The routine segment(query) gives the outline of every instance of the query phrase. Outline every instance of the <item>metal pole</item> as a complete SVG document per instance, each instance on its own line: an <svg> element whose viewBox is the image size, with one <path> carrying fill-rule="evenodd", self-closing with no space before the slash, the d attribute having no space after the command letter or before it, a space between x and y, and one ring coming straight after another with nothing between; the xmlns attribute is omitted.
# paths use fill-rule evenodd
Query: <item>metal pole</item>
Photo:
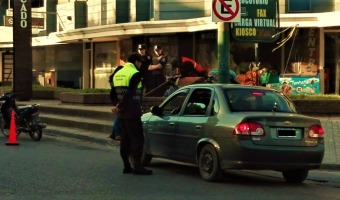
<svg viewBox="0 0 340 200"><path fill-rule="evenodd" d="M258 85L259 85L259 78L258 74L259 70L259 65L258 50L258 43L255 43L255 48L254 46L255 50L255 59L256 71L255 69L256 73L256 80L255 84Z"/></svg>
<svg viewBox="0 0 340 200"><path fill-rule="evenodd" d="M218 22L218 33L217 37L218 51L218 63L219 67L218 74L218 82L221 83L230 83L229 67L230 65L230 40L229 23L222 22Z"/></svg>

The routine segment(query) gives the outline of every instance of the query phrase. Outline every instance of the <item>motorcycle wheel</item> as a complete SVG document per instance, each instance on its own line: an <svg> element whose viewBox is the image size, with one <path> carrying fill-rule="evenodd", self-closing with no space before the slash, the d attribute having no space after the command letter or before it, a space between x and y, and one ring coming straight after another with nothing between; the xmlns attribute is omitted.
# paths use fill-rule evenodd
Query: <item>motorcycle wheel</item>
<svg viewBox="0 0 340 200"><path fill-rule="evenodd" d="M7 137L9 136L9 129L7 128L5 128L6 123L2 115L0 117L0 132L3 132L1 133Z"/></svg>
<svg viewBox="0 0 340 200"><path fill-rule="evenodd" d="M35 141L40 141L42 137L42 127L39 126L37 121L33 119L31 120L27 123L27 127L31 128L30 129L29 133L28 133L31 138Z"/></svg>

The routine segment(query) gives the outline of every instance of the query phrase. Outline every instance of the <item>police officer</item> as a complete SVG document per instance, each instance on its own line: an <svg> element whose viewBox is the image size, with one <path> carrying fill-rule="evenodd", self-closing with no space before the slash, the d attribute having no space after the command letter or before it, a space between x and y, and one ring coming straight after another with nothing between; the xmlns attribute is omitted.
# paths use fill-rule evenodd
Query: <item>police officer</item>
<svg viewBox="0 0 340 200"><path fill-rule="evenodd" d="M152 60L152 65L150 65L148 69L152 72L152 89L153 89L159 86L165 82L166 81L165 74L167 60L167 56L165 55L161 45L156 45L155 44L153 53L154 53Z"/></svg>
<svg viewBox="0 0 340 200"><path fill-rule="evenodd" d="M129 56L126 64L122 68L115 70L113 77L113 86L110 93L114 106L112 111L117 114L121 124L121 133L120 152L124 165L123 174L131 173L139 175L151 175L152 171L147 169L142 166L141 162L142 152L143 154L144 138L141 117L142 113L141 108L142 87L141 80L141 73L138 71L142 63L142 58L140 54L135 52ZM132 167L129 159L131 159Z"/></svg>
<svg viewBox="0 0 340 200"><path fill-rule="evenodd" d="M151 71L148 70L148 68L152 62L151 57L151 56L147 54L147 46L144 44L139 44L138 47L138 52L142 57L142 63L139 71L141 72L143 88L143 91L145 87L145 93L148 93L152 88L152 75Z"/></svg>

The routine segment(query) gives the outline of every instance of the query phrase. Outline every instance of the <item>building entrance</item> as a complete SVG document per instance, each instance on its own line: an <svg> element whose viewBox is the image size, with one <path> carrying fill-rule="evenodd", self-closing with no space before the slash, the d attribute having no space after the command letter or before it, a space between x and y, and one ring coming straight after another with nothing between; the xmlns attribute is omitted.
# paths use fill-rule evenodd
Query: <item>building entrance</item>
<svg viewBox="0 0 340 200"><path fill-rule="evenodd" d="M340 56L340 33L334 32L326 32L325 35L325 44L324 48L325 52L325 79L324 77L325 85L325 93L328 94L340 94L340 60L339 62Z"/></svg>

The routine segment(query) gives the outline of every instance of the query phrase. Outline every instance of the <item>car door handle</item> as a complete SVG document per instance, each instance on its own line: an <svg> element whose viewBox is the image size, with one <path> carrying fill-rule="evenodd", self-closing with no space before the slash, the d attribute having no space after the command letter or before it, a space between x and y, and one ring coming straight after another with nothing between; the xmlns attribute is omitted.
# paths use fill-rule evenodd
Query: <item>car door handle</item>
<svg viewBox="0 0 340 200"><path fill-rule="evenodd" d="M196 124L195 129L201 129L203 127L201 125L197 125Z"/></svg>
<svg viewBox="0 0 340 200"><path fill-rule="evenodd" d="M173 122L169 123L169 126L174 126L174 124L176 123Z"/></svg>

